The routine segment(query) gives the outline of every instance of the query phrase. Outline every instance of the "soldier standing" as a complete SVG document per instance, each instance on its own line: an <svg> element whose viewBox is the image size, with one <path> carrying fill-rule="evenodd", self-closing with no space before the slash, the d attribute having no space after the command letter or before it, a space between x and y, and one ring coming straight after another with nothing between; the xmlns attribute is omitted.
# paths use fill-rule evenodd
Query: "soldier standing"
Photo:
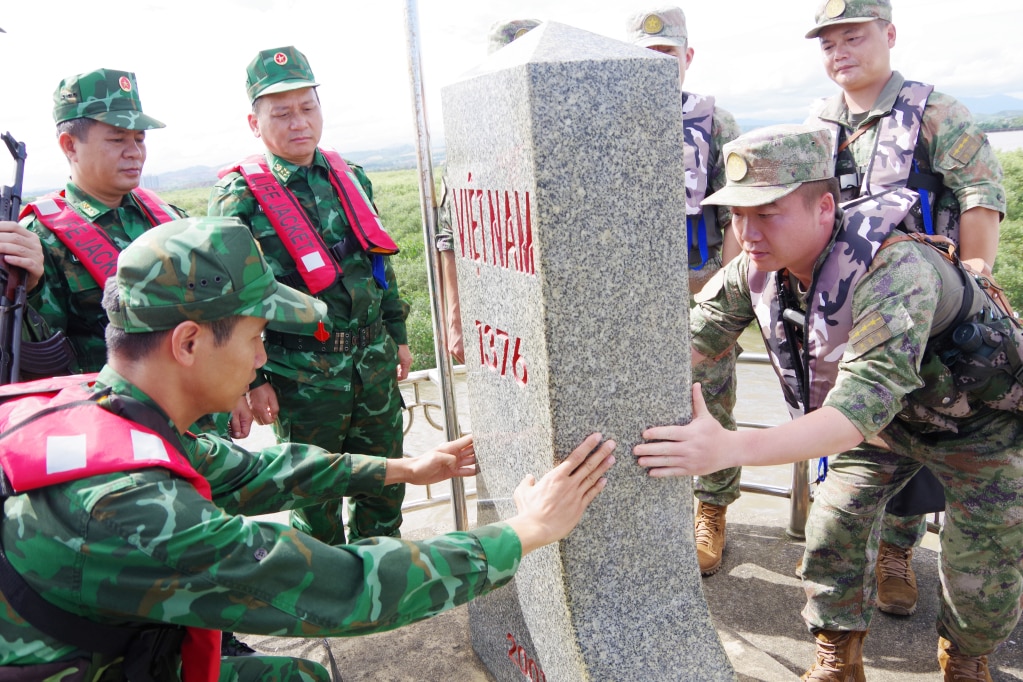
<svg viewBox="0 0 1023 682"><path fill-rule="evenodd" d="M255 421L272 425L279 440L316 444L329 451L356 452L394 458L402 457L402 401L397 382L407 376L412 360L406 337L407 304L400 297L393 271L385 256L398 250L381 226L372 203L372 188L361 168L347 164L336 151L318 147L324 122L313 73L304 54L290 46L261 51L247 67L247 93L253 108L247 119L253 134L264 142L266 152L244 160L225 173L210 194L209 215L237 216L251 229L279 280L311 294L328 305L331 332L321 329L310 335L268 332L266 337L269 360L248 394ZM357 494L349 504L349 542L375 536L400 536L404 485L393 485L373 495ZM328 544L345 543L340 494L337 500L292 513L292 524Z"/></svg>
<svg viewBox="0 0 1023 682"><path fill-rule="evenodd" d="M724 144L739 136L739 128L732 115L716 105L713 97L682 91L686 185L687 229L689 248L689 286L691 295L698 294L706 282L740 251L731 229L731 216L727 207L700 205L705 196L724 187L726 181L722 151ZM707 576L716 573L721 567L726 538L726 507L740 496L740 468L733 468L698 478L694 493L700 501L696 512L695 531L697 556L701 574ZM627 31L631 43L674 57L678 60L681 86L694 56L694 49L689 46L685 15L679 7L667 7L634 15L628 22ZM732 431L736 428L732 412L735 401L735 359L741 349L737 345L716 363L704 366L698 379L720 422Z"/></svg>
<svg viewBox="0 0 1023 682"><path fill-rule="evenodd" d="M819 40L826 73L843 91L816 103L808 124L825 125L834 133L834 154L843 202L896 187L908 187L919 193L922 200L912 223L918 231L945 236L957 243L960 257L978 272L991 274L998 246L999 223L1007 207L1000 165L983 131L975 125L967 108L950 96L935 91L932 85L908 81L891 67L890 51L897 41L890 0L824 0L818 8L815 25L805 37ZM927 530L924 514L901 516L885 512L876 569L879 609L894 615L910 615L916 610L918 591L911 560L914 548L920 544ZM896 506L910 500L909 488L934 481L930 471L924 470L895 501ZM934 482L935 493L932 511L941 509L940 486Z"/></svg>
<svg viewBox="0 0 1023 682"><path fill-rule="evenodd" d="M794 420L766 430L727 432L709 415L700 392L694 385L694 418L690 425L655 427L643 433L651 442L635 446L637 461L655 476L701 475L725 465L774 465L841 452L818 491L807 525L802 581L808 598L802 614L817 643L817 661L802 679L818 682L863 682L862 646L871 620L874 590L873 565L867 551L883 507L923 465L930 467L946 488L948 503L941 539L941 603L938 616L939 662L947 681L991 680L986 656L1010 635L1019 619L1023 587L1023 433L1018 366L998 369L1005 390L993 395L975 393L960 373L972 371L972 351L949 354L945 333L966 322L1001 331L999 357L1019 356L1023 340L1017 321L982 292L981 285L930 247L899 231L919 201L918 194L902 187L839 207L830 132L803 126L776 126L744 135L725 147L728 184L704 201L732 206L733 225L744 253L725 268L691 318L694 366L724 352L754 320L759 324ZM967 289L976 305L963 306Z"/></svg>

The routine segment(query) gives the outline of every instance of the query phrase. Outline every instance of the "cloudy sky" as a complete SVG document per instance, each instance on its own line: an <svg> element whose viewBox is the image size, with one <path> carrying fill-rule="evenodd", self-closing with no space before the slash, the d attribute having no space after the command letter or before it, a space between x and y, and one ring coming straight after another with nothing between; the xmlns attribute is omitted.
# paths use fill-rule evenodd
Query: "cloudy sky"
<svg viewBox="0 0 1023 682"><path fill-rule="evenodd" d="M327 121L323 141L358 159L356 152L415 140L405 35L405 0L140 0L124 1L7 0L0 11L0 56L5 67L0 82L0 130L9 130L28 145L27 190L56 186L66 177L66 162L56 146L51 115L53 90L64 76L104 67L136 71L144 110L168 125L149 134L147 173L161 173L195 165L222 165L261 148L247 129L244 67L260 49L294 44L308 56L316 74ZM685 4L694 57L685 88L717 96L719 103L743 120L800 120L810 100L835 91L823 74L816 42L802 38L813 22L817 0L730 0ZM1016 47L1023 16L1020 0L893 0L898 36L892 62L905 76L936 83L940 89L960 97L1023 94L1023 52ZM421 0L417 2L429 123L435 139L441 137L440 90L486 57L486 34L494 22L527 17L555 21L621 40L627 16L659 5L637 0ZM13 166L2 149L0 181L9 184Z"/></svg>

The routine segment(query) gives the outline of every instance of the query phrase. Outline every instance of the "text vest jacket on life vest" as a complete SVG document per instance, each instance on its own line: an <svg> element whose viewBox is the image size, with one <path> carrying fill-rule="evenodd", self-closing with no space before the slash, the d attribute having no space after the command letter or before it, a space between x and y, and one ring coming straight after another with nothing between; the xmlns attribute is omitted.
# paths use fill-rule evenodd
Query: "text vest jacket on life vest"
<svg viewBox="0 0 1023 682"><path fill-rule="evenodd" d="M231 172L237 172L243 176L250 190L294 262L301 277L312 295L331 287L342 274L341 263L332 254L294 194L280 183L269 167L265 155L253 155L234 166L220 172L220 178ZM330 167L329 178L344 211L347 221L363 250L372 255L391 255L398 252L398 247L384 230L380 220L352 170L336 151L320 148Z"/></svg>
<svg viewBox="0 0 1023 682"><path fill-rule="evenodd" d="M159 466L188 481L204 498L211 499L209 482L194 469L177 444L155 430L114 413L126 403L121 397L92 391L85 385L96 375L78 375L5 386L0 392L0 397L15 396L0 406L0 464L15 492L19 493L102 474ZM219 677L221 632L188 627L181 651L183 679L187 682L214 682Z"/></svg>
<svg viewBox="0 0 1023 682"><path fill-rule="evenodd" d="M718 226L716 209L712 207L701 207L702 200L707 196L709 175L710 151L715 100L711 97L690 93L683 93L683 120L687 231L689 247L689 267L695 270L701 269L710 257L710 248L722 243L722 236Z"/></svg>
<svg viewBox="0 0 1023 682"><path fill-rule="evenodd" d="M53 232L81 263L101 288L105 285L106 280L115 273L119 249L102 228L83 217L68 204L63 190L45 196L26 206L21 213L21 219L33 212L43 225ZM137 188L130 193L139 208L153 226L176 220L179 216L155 193L147 189Z"/></svg>
<svg viewBox="0 0 1023 682"><path fill-rule="evenodd" d="M852 299L855 286L866 272L882 243L906 217L919 197L908 189L897 189L872 197L864 197L848 206L842 223L826 257L815 272L808 292L801 345L786 328L788 324L782 317L785 307L783 290L787 285L788 272L761 272L750 266L748 278L753 306L765 340L767 352L782 382L788 408L793 418L820 408L836 381L839 361L842 357L852 329Z"/></svg>

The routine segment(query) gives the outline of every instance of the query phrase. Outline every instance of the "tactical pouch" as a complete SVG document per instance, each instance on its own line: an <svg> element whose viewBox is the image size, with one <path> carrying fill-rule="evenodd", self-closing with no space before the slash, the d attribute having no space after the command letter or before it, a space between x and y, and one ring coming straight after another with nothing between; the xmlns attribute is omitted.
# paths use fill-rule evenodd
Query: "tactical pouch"
<svg viewBox="0 0 1023 682"><path fill-rule="evenodd" d="M941 278L942 301L936 313L924 362L925 366L931 354L936 355L951 374L954 392L949 394L946 381L938 391L936 386L922 389L936 395L913 394L914 399L921 398L922 404L938 407L931 401L937 397L946 406L958 402L959 395L964 395L973 408L984 405L997 410L1023 412L1023 328L1002 290L990 277L977 274L967 269L958 258L954 244L946 238L913 233L893 236L883 246L908 239L931 247L924 251L925 256L937 269Z"/></svg>

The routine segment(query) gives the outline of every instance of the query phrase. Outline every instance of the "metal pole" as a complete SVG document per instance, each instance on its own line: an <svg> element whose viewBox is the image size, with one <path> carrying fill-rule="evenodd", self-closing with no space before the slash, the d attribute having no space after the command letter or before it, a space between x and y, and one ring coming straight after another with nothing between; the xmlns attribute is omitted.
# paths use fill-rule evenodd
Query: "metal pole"
<svg viewBox="0 0 1023 682"><path fill-rule="evenodd" d="M443 323L443 301L440 295L440 256L435 246L437 201L434 183L429 133L425 108L425 91L423 86L419 39L419 20L416 0L406 0L405 13L410 84L415 117L417 158L425 248L435 345L436 366L439 376L441 397L445 418L445 435L447 440L455 440L460 434L457 416L452 369L447 349L446 327ZM451 480L451 496L455 530L467 530L468 522L464 483L459 477Z"/></svg>

